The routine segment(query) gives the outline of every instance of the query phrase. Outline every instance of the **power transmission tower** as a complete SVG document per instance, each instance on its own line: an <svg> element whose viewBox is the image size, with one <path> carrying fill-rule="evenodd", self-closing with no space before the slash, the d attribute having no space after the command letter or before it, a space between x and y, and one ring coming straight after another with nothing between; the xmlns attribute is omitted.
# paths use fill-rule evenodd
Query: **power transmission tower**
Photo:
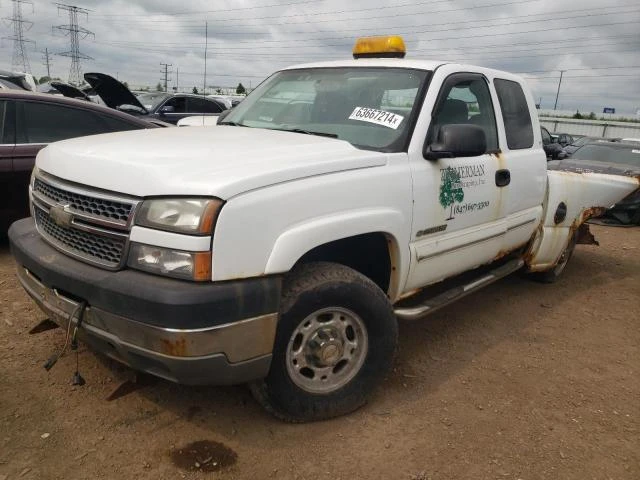
<svg viewBox="0 0 640 480"><path fill-rule="evenodd" d="M51 80L50 67L51 64L50 55L48 51L48 48L45 48L45 52L43 52L43 65L45 65L47 70L47 75Z"/></svg>
<svg viewBox="0 0 640 480"><path fill-rule="evenodd" d="M172 66L172 64L168 64L160 62L160 66L161 64L164 68L164 71L161 70L161 73L164 73L164 91L167 92L168 74L173 72L168 71L168 67Z"/></svg>
<svg viewBox="0 0 640 480"><path fill-rule="evenodd" d="M35 42L24 37L24 31L29 29L33 26L33 22L27 21L22 18L22 3L33 5L32 1L28 0L12 0L13 4L13 16L9 18L5 17L4 19L9 21L13 28L13 36L9 37L2 37L13 41L14 45L12 61L12 68L21 72L31 73L29 62L25 47L25 43L31 43L35 45Z"/></svg>
<svg viewBox="0 0 640 480"><path fill-rule="evenodd" d="M70 36L71 47L70 51L58 53L59 56L71 57L71 64L69 76L69 82L79 85L84 81L82 80L80 59L93 60L90 56L80 53L79 48L79 37L86 38L91 35L95 38L94 33L85 28L78 25L78 13L83 14L88 19L89 10L75 6L57 3L58 11L62 10L69 12L69 24L52 27L55 29L66 32L65 34Z"/></svg>

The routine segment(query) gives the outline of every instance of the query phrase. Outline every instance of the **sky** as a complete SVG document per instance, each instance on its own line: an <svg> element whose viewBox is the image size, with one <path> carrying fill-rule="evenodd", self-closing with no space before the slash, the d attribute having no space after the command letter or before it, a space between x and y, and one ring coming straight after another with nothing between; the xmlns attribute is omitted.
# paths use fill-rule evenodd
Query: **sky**
<svg viewBox="0 0 640 480"><path fill-rule="evenodd" d="M191 90L195 85L201 92L204 81L206 48L207 87L235 87L239 83L252 88L279 68L299 63L350 58L354 40L359 36L397 34L405 38L407 57L481 65L521 74L526 79L542 109L554 109L560 71L564 71L557 106L558 110L602 113L604 107L616 108L616 114L635 115L640 108L640 4L635 0L428 0L220 0L212 1L124 0L83 0L72 4L88 10L87 14L78 14L79 27L92 31L93 35L80 35L80 53L93 58L81 60L82 72L105 72L134 87L154 86L163 79L161 62L169 64L168 89ZM32 74L39 77L47 74L42 51L49 50L52 76L68 80L71 59L57 54L70 51L70 37L54 26L69 24L69 14L50 1L22 2L22 14L25 28L26 50ZM11 69L14 42L10 38L3 38L0 49L0 69ZM3 0L0 4L0 17L12 17L14 0ZM14 35L11 22L3 19L0 28L3 37Z"/></svg>

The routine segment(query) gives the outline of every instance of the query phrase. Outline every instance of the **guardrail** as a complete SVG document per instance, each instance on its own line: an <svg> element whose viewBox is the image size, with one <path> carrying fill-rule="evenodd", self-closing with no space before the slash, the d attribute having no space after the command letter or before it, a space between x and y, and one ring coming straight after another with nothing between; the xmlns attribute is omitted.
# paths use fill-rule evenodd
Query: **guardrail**
<svg viewBox="0 0 640 480"><path fill-rule="evenodd" d="M589 136L615 138L640 138L640 123L599 120L584 120L576 119L539 116L540 124L545 127L552 133L565 133Z"/></svg>

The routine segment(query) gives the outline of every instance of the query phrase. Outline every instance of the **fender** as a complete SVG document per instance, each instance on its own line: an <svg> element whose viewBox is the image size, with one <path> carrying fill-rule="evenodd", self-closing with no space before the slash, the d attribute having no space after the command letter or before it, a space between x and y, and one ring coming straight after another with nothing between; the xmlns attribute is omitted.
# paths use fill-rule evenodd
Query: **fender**
<svg viewBox="0 0 640 480"><path fill-rule="evenodd" d="M330 242L362 234L378 232L384 233L395 245L391 246L392 264L397 281L391 281L392 290L400 290L404 282L409 269L410 258L408 249L399 246L409 244L407 225L411 222L398 210L387 208L375 208L373 209L363 209L341 212L331 215L308 219L307 221L292 226L278 237L273 247L266 266L265 274L288 272L303 255L317 247ZM398 292L389 292L392 299Z"/></svg>
<svg viewBox="0 0 640 480"><path fill-rule="evenodd" d="M547 192L544 207L544 217L529 250L524 257L530 271L544 271L553 268L576 231L588 219L599 215L616 203L639 188L638 178L595 173L580 173L561 171L548 171Z"/></svg>

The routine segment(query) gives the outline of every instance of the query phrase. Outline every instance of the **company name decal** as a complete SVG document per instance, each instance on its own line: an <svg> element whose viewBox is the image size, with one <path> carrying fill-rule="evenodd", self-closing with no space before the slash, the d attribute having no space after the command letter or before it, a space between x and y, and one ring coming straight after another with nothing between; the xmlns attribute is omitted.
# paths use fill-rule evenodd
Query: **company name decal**
<svg viewBox="0 0 640 480"><path fill-rule="evenodd" d="M477 164L448 167L441 170L441 179L439 197L439 201L443 208L450 207L450 213L447 220L452 220L456 214L461 214L473 212L481 210L489 206L489 201L483 201L472 203L464 203L464 190L470 188L486 184L485 173L485 166L482 162Z"/></svg>

